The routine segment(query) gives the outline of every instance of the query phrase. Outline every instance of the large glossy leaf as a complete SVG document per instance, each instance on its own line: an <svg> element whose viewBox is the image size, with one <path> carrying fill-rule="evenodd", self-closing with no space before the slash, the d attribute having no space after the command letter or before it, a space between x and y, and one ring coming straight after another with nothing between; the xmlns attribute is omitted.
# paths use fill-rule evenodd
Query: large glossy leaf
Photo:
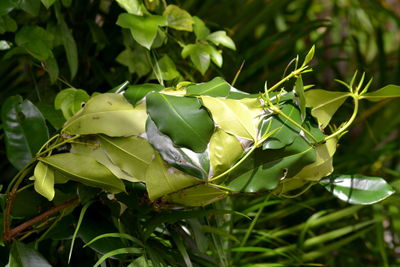
<svg viewBox="0 0 400 267"><path fill-rule="evenodd" d="M149 118L146 124L146 135L149 141L165 161L172 166L190 175L200 178L204 179L208 177L209 161L207 152L200 153L196 153L192 151L189 153L188 149L181 148L174 145L172 141L168 136L161 133L158 129L154 122Z"/></svg>
<svg viewBox="0 0 400 267"><path fill-rule="evenodd" d="M89 100L90 96L87 93L87 92L81 89L69 88L63 90L58 93L55 99L54 105L57 110L61 110L65 119L69 119L70 118L81 109L84 103Z"/></svg>
<svg viewBox="0 0 400 267"><path fill-rule="evenodd" d="M217 127L211 138L210 145L210 161L212 168L213 172L213 176L220 174L231 167L240 157L243 153L243 149L241 144L238 139L234 136L225 132L225 131Z"/></svg>
<svg viewBox="0 0 400 267"><path fill-rule="evenodd" d="M203 104L211 113L214 120L220 127L228 133L250 140L257 140L258 126L262 112L261 104L258 99L247 98L238 100L232 99L215 98L206 96L200 96Z"/></svg>
<svg viewBox="0 0 400 267"><path fill-rule="evenodd" d="M342 175L334 177L320 180L320 184L324 186L327 190L340 199L344 201L348 202L352 204L360 204L364 205L373 204L378 202L392 195L396 191L382 178L378 177L374 177L359 175Z"/></svg>
<svg viewBox="0 0 400 267"><path fill-rule="evenodd" d="M117 193L125 190L123 182L116 177L103 165L98 162L93 158L83 154L75 153L64 153L38 159L63 173L67 174L68 178L77 182L79 182L89 186L101 188L113 193Z"/></svg>
<svg viewBox="0 0 400 267"><path fill-rule="evenodd" d="M334 169L332 164L333 162L333 156L336 150L337 139L329 139L326 143L320 144L315 147L316 157L316 161L308 165L307 165L292 177L285 178L280 184L279 187L272 193L278 194L285 193L289 191L294 190L298 188L311 181L315 182L320 180L320 179L329 175L333 172Z"/></svg>
<svg viewBox="0 0 400 267"><path fill-rule="evenodd" d="M337 110L345 101L350 95L350 93L342 92L334 92L323 90L310 90L305 92L306 106L312 108L311 112L313 116L317 118L319 124L323 129L328 125L332 117Z"/></svg>
<svg viewBox="0 0 400 267"><path fill-rule="evenodd" d="M72 146L72 152L87 155L94 158L98 162L105 166L108 169L117 177L131 182L138 182L140 181L130 175L124 171L119 167L112 162L110 158L106 153L105 149L101 146L100 142L97 138L93 140L82 140L81 142L73 143Z"/></svg>
<svg viewBox="0 0 400 267"><path fill-rule="evenodd" d="M256 192L275 189L279 185L280 180L293 175L306 165L315 161L316 157L314 149L300 136L291 144L280 151L267 150L265 151L259 151L240 165L242 166L236 172L232 174L227 183L227 186L234 191L245 192Z"/></svg>
<svg viewBox="0 0 400 267"><path fill-rule="evenodd" d="M7 266L14 267L34 267L38 266L43 267L51 267L51 266L45 258L37 251L33 249L18 241L14 241L10 252L9 262Z"/></svg>
<svg viewBox="0 0 400 267"><path fill-rule="evenodd" d="M147 117L144 105L139 105L134 108L122 95L110 93L95 95L87 102L83 109L68 120L63 127L62 132L70 134L95 134L102 133L113 137L122 136L137 135L143 133L145 130L145 124Z"/></svg>
<svg viewBox="0 0 400 267"><path fill-rule="evenodd" d="M124 171L139 181L144 181L147 169L154 156L154 151L152 147L147 140L137 136L117 138L112 138L100 135L99 137L102 146L111 160L115 164Z"/></svg>
<svg viewBox="0 0 400 267"><path fill-rule="evenodd" d="M148 192L150 200L155 200L161 197L178 191L184 188L195 185L202 181L196 178L189 175L185 174L177 169L166 164L158 153L156 153L154 158L149 166L147 170L146 177L146 188Z"/></svg>
<svg viewBox="0 0 400 267"><path fill-rule="evenodd" d="M162 199L168 203L179 204L188 207L204 206L221 199L227 196L229 192L207 185L202 184L198 185L185 189L179 191L179 192L168 195Z"/></svg>
<svg viewBox="0 0 400 267"><path fill-rule="evenodd" d="M168 135L173 140L175 144L186 147L196 152L202 152L206 149L214 128L213 122L207 111L203 109L199 101L195 98L173 96L157 93L151 93L146 98L147 110L150 116L160 130L162 132Z"/></svg>
<svg viewBox="0 0 400 267"><path fill-rule="evenodd" d="M167 26L177 30L186 31L193 31L193 27L194 21L192 17L187 11L182 9L175 5L168 5L163 14L164 18L165 16L167 20Z"/></svg>
<svg viewBox="0 0 400 267"><path fill-rule="evenodd" d="M145 47L150 50L151 47L156 37L159 26L165 26L167 22L165 17L156 15L137 16L133 14L124 13L118 16L117 25L121 26L121 27L130 29L132 35L135 40L141 45Z"/></svg>
<svg viewBox="0 0 400 267"><path fill-rule="evenodd" d="M34 172L34 176L35 180L34 183L34 187L36 191L37 192L48 199L49 201L53 200L55 194L54 185L54 171L49 167L45 164L39 161L35 168Z"/></svg>
<svg viewBox="0 0 400 267"><path fill-rule="evenodd" d="M21 96L12 96L5 100L2 106L2 120L5 137L5 141L8 160L18 169L22 169L32 158L38 151L42 145L46 142L49 137L47 127L43 116L37 108L28 100L23 100Z"/></svg>
<svg viewBox="0 0 400 267"><path fill-rule="evenodd" d="M217 77L212 80L208 82L189 86L187 88L187 95L191 96L192 94L193 96L206 95L216 97L224 97L228 95L230 91L230 86L226 81L219 77Z"/></svg>
<svg viewBox="0 0 400 267"><path fill-rule="evenodd" d="M299 135L300 129L296 125L291 122L285 117L281 115L265 116L260 123L260 131L259 136L261 137L265 134L266 130L271 131L276 130L276 132L269 137L263 144L263 149L280 149L286 146L291 144L295 138ZM280 108L283 113L289 117L294 121L300 125L302 124L301 115L300 110L293 104L285 104Z"/></svg>
<svg viewBox="0 0 400 267"><path fill-rule="evenodd" d="M132 85L128 87L128 88L124 94L125 98L133 105L136 105L136 103L143 99L148 93L153 92L158 92L164 89L164 86L160 85L161 84L150 83L146 83L144 84Z"/></svg>
<svg viewBox="0 0 400 267"><path fill-rule="evenodd" d="M366 99L370 101L379 101L388 98L400 97L400 86L394 85L388 85L384 87L373 92L368 93L364 94L359 98L361 99Z"/></svg>

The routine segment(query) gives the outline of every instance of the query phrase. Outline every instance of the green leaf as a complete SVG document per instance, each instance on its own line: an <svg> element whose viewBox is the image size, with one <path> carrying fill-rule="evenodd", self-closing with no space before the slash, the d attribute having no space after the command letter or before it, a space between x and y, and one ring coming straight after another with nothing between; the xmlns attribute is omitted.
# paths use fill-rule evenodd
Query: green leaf
<svg viewBox="0 0 400 267"><path fill-rule="evenodd" d="M54 173L52 169L50 168L45 164L39 161L35 168L34 173L35 180L34 183L34 187L36 191L37 192L48 199L50 201L52 201L54 197L55 193L54 186Z"/></svg>
<svg viewBox="0 0 400 267"><path fill-rule="evenodd" d="M193 22L194 20L193 29L196 36L196 40L205 40L210 33L210 31L203 21L198 17L197 16L193 16Z"/></svg>
<svg viewBox="0 0 400 267"><path fill-rule="evenodd" d="M190 55L190 58L192 62L195 66L197 70L199 70L202 75L204 75L208 68L210 64L210 54L209 45L196 43L198 44L192 44L186 45L183 49L181 53L182 57L185 58Z"/></svg>
<svg viewBox="0 0 400 267"><path fill-rule="evenodd" d="M25 26L16 33L15 38L16 44L21 47L25 49L25 51L31 55L35 58L41 61L45 61L48 58L53 56L51 49L52 48L53 36L43 28L36 26Z"/></svg>
<svg viewBox="0 0 400 267"><path fill-rule="evenodd" d="M188 207L192 207L205 206L209 204L224 198L228 195L228 192L208 185L201 184L185 189L179 191L179 192L168 195L163 198L167 203L179 204Z"/></svg>
<svg viewBox="0 0 400 267"><path fill-rule="evenodd" d="M116 165L112 162L110 158L106 153L105 149L101 145L98 139L91 140L87 140L83 139L82 142L77 143L73 143L71 151L75 153L84 154L95 159L95 160L103 165L113 173L117 178L126 180L132 182L138 182L138 180L131 176L127 173L122 170Z"/></svg>
<svg viewBox="0 0 400 267"><path fill-rule="evenodd" d="M297 173L293 177L289 177L283 180L277 189L272 193L278 194L285 193L289 191L294 190L300 187L310 181L318 181L322 178L332 174L333 170L333 156L336 150L337 139L329 139L326 143L315 146L316 158L315 162L305 166Z"/></svg>
<svg viewBox="0 0 400 267"><path fill-rule="evenodd" d="M188 86L187 89L187 95L189 96L193 96L206 95L216 97L224 97L228 95L230 91L230 85L224 80L220 77L217 77L212 80L208 82Z"/></svg>
<svg viewBox="0 0 400 267"><path fill-rule="evenodd" d="M154 152L152 147L147 140L140 137L135 136L118 138L111 138L104 136L99 136L102 147L105 149L105 150L111 161L124 171L139 181L144 181L147 169L153 157Z"/></svg>
<svg viewBox="0 0 400 267"><path fill-rule="evenodd" d="M200 96L203 104L211 113L214 121L224 130L228 133L247 139L255 141L257 140L258 126L262 112L261 104L258 99L246 98L238 100L232 99L215 98L207 96Z"/></svg>
<svg viewBox="0 0 400 267"><path fill-rule="evenodd" d="M309 90L304 93L306 100L306 106L312 108L311 112L313 116L317 118L319 124L323 129L328 125L332 117L337 110L345 101L350 95L350 93L342 92L335 92L323 90L317 89L319 90Z"/></svg>
<svg viewBox="0 0 400 267"><path fill-rule="evenodd" d="M300 76L296 79L295 90L296 94L298 97L298 105L300 109L301 113L301 119L302 123L305 119L306 115L306 101L304 93L304 88L303 81L301 76Z"/></svg>
<svg viewBox="0 0 400 267"><path fill-rule="evenodd" d="M65 119L69 119L81 109L84 103L88 101L90 97L87 93L87 92L81 89L69 88L65 89L64 89L58 93L55 99L55 103L54 105L56 110L61 110Z"/></svg>
<svg viewBox="0 0 400 267"><path fill-rule="evenodd" d="M48 140L49 136L47 127L43 116L37 108L28 100L23 100L21 96L11 96L5 100L2 106L2 123L5 136L6 151L8 160L18 169L22 169L33 157L44 143Z"/></svg>
<svg viewBox="0 0 400 267"><path fill-rule="evenodd" d="M147 114L144 105L138 105L134 108L122 95L110 93L95 95L89 100L81 111L77 113L66 122L62 131L63 132L69 134L97 134L102 133L112 137L135 135L142 134L145 130L145 123L147 118Z"/></svg>
<svg viewBox="0 0 400 267"><path fill-rule="evenodd" d="M48 9L57 1L55 0L41 0L42 4L47 8L45 9Z"/></svg>
<svg viewBox="0 0 400 267"><path fill-rule="evenodd" d="M270 131L276 130L276 132L269 137L263 144L263 149L280 149L288 145L290 145L299 134L300 130L297 126L292 123L286 118L281 115L277 115L271 116L272 115L264 117L260 123L260 132L259 134L260 138L265 134L267 129ZM280 108L282 112L300 125L302 124L300 111L295 105L291 104L285 104Z"/></svg>
<svg viewBox="0 0 400 267"><path fill-rule="evenodd" d="M306 165L310 164L316 160L316 155L313 147L306 142L301 136L298 136L292 144L277 152L272 150L260 151L259 150L253 153L253 155L243 162L230 176L227 185L232 190L240 192L248 192L252 193L267 190L274 190L283 178L292 176L298 172Z"/></svg>
<svg viewBox="0 0 400 267"><path fill-rule="evenodd" d="M128 67L130 73L135 73L140 77L141 77L149 73L152 69L151 64L149 60L149 52L145 48L141 47L132 50L129 48L126 49L119 54L116 59L117 62L127 67Z"/></svg>
<svg viewBox="0 0 400 267"><path fill-rule="evenodd" d="M160 130L162 132L168 135L177 145L186 147L196 152L202 152L206 149L214 128L214 124L207 111L203 109L199 101L195 98L173 96L157 93L150 93L146 98L147 111L152 119Z"/></svg>
<svg viewBox="0 0 400 267"><path fill-rule="evenodd" d="M166 18L157 15L137 16L132 14L124 13L119 15L117 22L117 25L121 26L121 27L130 29L133 38L141 45L149 50L150 50L154 40L156 37L159 26L166 26Z"/></svg>
<svg viewBox="0 0 400 267"><path fill-rule="evenodd" d="M165 55L157 62L158 64L154 70L154 75L159 79L166 80L166 81L175 79L176 78L180 76L180 75L176 68L175 64L171 59L169 56Z"/></svg>
<svg viewBox="0 0 400 267"><path fill-rule="evenodd" d="M43 267L51 267L51 266L45 258L37 251L33 249L18 241L14 241L11 248L9 262L7 266L14 267L34 267L38 266Z"/></svg>
<svg viewBox="0 0 400 267"><path fill-rule="evenodd" d="M196 153L190 150L175 146L173 142L170 137L161 133L158 129L154 122L149 118L148 119L146 125L146 135L149 141L165 161L172 166L190 175L200 178L206 179L208 176L209 163L208 154L206 151L202 153Z"/></svg>
<svg viewBox="0 0 400 267"><path fill-rule="evenodd" d="M116 0L116 1L121 7L121 8L125 9L128 13L141 16L143 13L142 9L138 0Z"/></svg>
<svg viewBox="0 0 400 267"><path fill-rule="evenodd" d="M40 0L21 0L17 2L17 7L23 10L31 15L35 17L38 16L40 8Z"/></svg>
<svg viewBox="0 0 400 267"><path fill-rule="evenodd" d="M392 85L388 85L384 87L373 92L367 93L364 94L360 96L360 99L366 99L370 101L378 101L383 100L389 98L400 97L400 86Z"/></svg>
<svg viewBox="0 0 400 267"><path fill-rule="evenodd" d="M2 0L4 1L0 1L0 16L6 15L7 14L13 10L16 6L17 5L16 1L12 0Z"/></svg>
<svg viewBox="0 0 400 267"><path fill-rule="evenodd" d="M12 18L7 15L3 16L0 15L0 34L4 34L6 32L14 32L16 31L18 27L16 21Z"/></svg>
<svg viewBox="0 0 400 267"><path fill-rule="evenodd" d="M166 164L162 159L158 153L155 153L155 156L147 170L146 177L146 188L148 192L150 200L154 201L160 197L164 196L171 193L177 192L182 189L191 186L198 184L201 180L197 179L178 170Z"/></svg>
<svg viewBox="0 0 400 267"><path fill-rule="evenodd" d="M359 175L340 175L331 178L327 178L320 181L320 184L324 186L327 190L340 199L349 203L353 204L357 204L366 205L373 204L385 199L396 192L383 178L378 177L374 177Z"/></svg>
<svg viewBox="0 0 400 267"><path fill-rule="evenodd" d="M61 111L54 108L54 105L41 102L40 102L36 104L37 107L43 115L46 120L54 127L54 129L58 130L61 128L65 121L64 117Z"/></svg>
<svg viewBox="0 0 400 267"><path fill-rule="evenodd" d="M212 42L216 45L220 45L224 46L233 50L236 50L236 47L232 39L228 36L227 35L225 31L217 31L210 34L206 37L206 39Z"/></svg>
<svg viewBox="0 0 400 267"><path fill-rule="evenodd" d="M129 86L126 91L125 90L124 96L132 105L136 105L140 100L144 99L145 96L151 92L158 92L164 89L164 86L163 86L159 84L145 83L146 84L133 85Z"/></svg>
<svg viewBox="0 0 400 267"><path fill-rule="evenodd" d="M51 56L45 60L44 63L46 71L49 73L51 83L53 84L57 81L59 74L59 70L57 62L55 58L56 57Z"/></svg>
<svg viewBox="0 0 400 267"><path fill-rule="evenodd" d="M167 26L174 29L184 31L189 31L189 32L193 31L193 27L194 21L192 17L187 11L182 9L175 5L168 5L163 14L164 18L165 16L167 21Z"/></svg>
<svg viewBox="0 0 400 267"><path fill-rule="evenodd" d="M220 174L231 167L240 157L243 153L243 149L241 144L237 138L227 133L223 129L217 128L211 138L210 143L210 160L213 172L213 176Z"/></svg>
<svg viewBox="0 0 400 267"><path fill-rule="evenodd" d="M59 30L58 34L62 37L61 38L64 48L66 52L67 61L69 66L71 78L72 79L74 78L77 72L78 68L78 55L77 46L74 38L72 34L70 29L68 27L63 18L59 18L58 22L59 24L58 26Z"/></svg>
<svg viewBox="0 0 400 267"><path fill-rule="evenodd" d="M38 159L47 164L63 173L67 174L70 179L89 186L101 188L113 193L117 193L125 190L124 184L116 177L104 166L96 161L94 158L78 153L64 153Z"/></svg>
<svg viewBox="0 0 400 267"><path fill-rule="evenodd" d="M307 54L303 63L302 66L305 66L313 59L315 51L315 46L314 44Z"/></svg>

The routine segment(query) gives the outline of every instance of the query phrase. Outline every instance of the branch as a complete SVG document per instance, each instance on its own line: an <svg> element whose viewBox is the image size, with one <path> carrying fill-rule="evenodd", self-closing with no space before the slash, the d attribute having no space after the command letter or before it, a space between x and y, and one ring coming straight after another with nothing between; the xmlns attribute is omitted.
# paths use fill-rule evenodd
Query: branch
<svg viewBox="0 0 400 267"><path fill-rule="evenodd" d="M21 232L37 223L42 221L46 219L50 216L57 213L62 210L70 206L72 206L79 203L79 199L76 198L59 205L54 207L35 217L25 222L5 233L3 240L4 242L8 242L21 233Z"/></svg>

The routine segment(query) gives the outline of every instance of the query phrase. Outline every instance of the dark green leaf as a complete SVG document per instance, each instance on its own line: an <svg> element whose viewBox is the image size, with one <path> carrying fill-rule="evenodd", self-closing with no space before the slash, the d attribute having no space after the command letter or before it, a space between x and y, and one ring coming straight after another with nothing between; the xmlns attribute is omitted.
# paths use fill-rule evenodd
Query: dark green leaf
<svg viewBox="0 0 400 267"><path fill-rule="evenodd" d="M8 16L7 15L3 16L0 15L0 34L4 34L6 32L15 32L17 29L17 24L15 20Z"/></svg>
<svg viewBox="0 0 400 267"><path fill-rule="evenodd" d="M316 154L312 146L311 146L299 135L293 142L292 144L279 151L272 150L260 151L256 151L251 157L244 161L232 175L227 184L230 189L241 192L256 192L275 189L278 185L280 181L286 177L290 177L297 173L306 165L314 162L316 158Z"/></svg>
<svg viewBox="0 0 400 267"><path fill-rule="evenodd" d="M133 105L135 105L147 95L148 93L153 92L158 92L164 89L163 85L158 84L144 83L146 84L135 85L129 86L125 93L124 92L124 97Z"/></svg>
<svg viewBox="0 0 400 267"><path fill-rule="evenodd" d="M165 16L167 20L167 26L177 30L186 31L193 31L193 27L194 21L192 17L187 11L182 9L175 5L168 5L163 14L164 18Z"/></svg>
<svg viewBox="0 0 400 267"><path fill-rule="evenodd" d="M15 0L4 0L0 1L0 16L6 15L7 14L16 7L17 4Z"/></svg>
<svg viewBox="0 0 400 267"><path fill-rule="evenodd" d="M57 1L55 0L41 0L42 4L47 8L45 9L48 9Z"/></svg>
<svg viewBox="0 0 400 267"><path fill-rule="evenodd" d="M363 94L360 98L361 99L366 99L370 101L378 101L389 98L400 97L400 86L392 85L388 85L384 87L373 92Z"/></svg>
<svg viewBox="0 0 400 267"><path fill-rule="evenodd" d="M33 16L37 16L39 12L40 8L40 0L21 0L17 2L17 6L21 9Z"/></svg>
<svg viewBox="0 0 400 267"><path fill-rule="evenodd" d="M128 48L123 51L117 56L116 61L121 64L128 67L130 73L135 73L140 77L141 77L149 73L152 69L151 64L149 61L149 53L145 48L141 47L140 48L136 48L133 50L129 48Z"/></svg>
<svg viewBox="0 0 400 267"><path fill-rule="evenodd" d="M116 177L103 165L99 163L93 158L83 154L73 153L64 153L38 159L63 173L64 173L72 180L82 183L89 186L101 188L114 193L120 192L125 190L123 183Z"/></svg>
<svg viewBox="0 0 400 267"><path fill-rule="evenodd" d="M132 14L124 13L118 16L117 25L121 26L121 27L130 29L132 35L135 40L141 45L145 47L150 51L153 42L156 37L159 26L166 26L166 20L164 17L155 15L141 16L137 16Z"/></svg>
<svg viewBox="0 0 400 267"><path fill-rule="evenodd" d="M45 198L40 195L32 188L28 188L18 193L15 198L11 212L11 215L17 217L32 217L38 215L42 211L48 209L52 204Z"/></svg>
<svg viewBox="0 0 400 267"><path fill-rule="evenodd" d="M17 45L25 49L27 53L28 53L40 61L44 61L48 58L53 56L51 49L52 48L53 36L43 28L36 26L25 26L19 30L15 36L15 40Z"/></svg>
<svg viewBox="0 0 400 267"><path fill-rule="evenodd" d="M306 100L304 94L304 88L303 81L301 76L300 76L296 79L295 90L296 94L298 97L298 105L300 109L301 113L301 121L303 121L305 120L306 112Z"/></svg>
<svg viewBox="0 0 400 267"><path fill-rule="evenodd" d="M320 181L320 184L324 186L327 190L340 199L344 201L348 202L352 204L360 204L364 205L373 204L378 202L392 195L396 191L382 178L378 177L374 177L359 175L341 175L330 178L327 178Z"/></svg>
<svg viewBox="0 0 400 267"><path fill-rule="evenodd" d="M61 110L65 119L69 119L81 109L84 103L88 101L90 97L87 93L87 92L81 89L69 88L67 88L58 93L55 99L55 103L54 105L56 110Z"/></svg>
<svg viewBox="0 0 400 267"><path fill-rule="evenodd" d="M18 241L14 241L12 246L11 248L9 261L8 266L13 267L51 267L51 266L43 256L37 251L33 249Z"/></svg>
<svg viewBox="0 0 400 267"><path fill-rule="evenodd" d="M56 57L51 56L44 61L46 71L49 73L51 83L53 84L57 81L59 74L59 70L57 62L55 58Z"/></svg>
<svg viewBox="0 0 400 267"><path fill-rule="evenodd" d="M192 85L187 87L187 95L191 96L206 95L216 97L224 97L228 95L230 91L230 86L226 81L219 77L217 77L212 80L208 82L199 84Z"/></svg>
<svg viewBox="0 0 400 267"><path fill-rule="evenodd" d="M23 100L21 96L13 96L6 99L2 106L2 119L8 160L18 169L22 169L32 158L38 151L42 145L46 142L49 137L48 130L43 116L37 108L28 100Z"/></svg>
<svg viewBox="0 0 400 267"><path fill-rule="evenodd" d="M41 112L46 120L57 130L61 128L65 121L65 119L61 111L54 108L54 105L41 102L40 102L36 104L37 107Z"/></svg>
<svg viewBox="0 0 400 267"><path fill-rule="evenodd" d="M187 149L181 148L174 145L172 141L168 136L161 133L158 129L154 122L149 118L148 119L146 125L146 135L149 141L165 161L172 166L186 173L196 177L204 179L208 177L209 161L207 152L201 153L196 153Z"/></svg>
<svg viewBox="0 0 400 267"><path fill-rule="evenodd" d="M74 78L77 72L78 68L78 55L77 46L74 38L72 34L70 29L68 27L63 18L59 18L58 22L59 24L59 30L58 34L60 34L63 45L66 52L67 61L69 66L71 78L72 79Z"/></svg>
<svg viewBox="0 0 400 267"><path fill-rule="evenodd" d="M206 149L214 128L214 124L207 111L203 109L199 101L195 98L173 96L157 93L151 93L146 98L147 109L150 116L161 131L171 137L175 144L186 147L196 152L202 152Z"/></svg>

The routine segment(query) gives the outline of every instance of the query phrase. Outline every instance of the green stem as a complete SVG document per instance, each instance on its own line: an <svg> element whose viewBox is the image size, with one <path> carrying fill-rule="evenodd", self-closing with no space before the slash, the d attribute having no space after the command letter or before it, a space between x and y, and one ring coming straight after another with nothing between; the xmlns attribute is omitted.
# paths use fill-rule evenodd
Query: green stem
<svg viewBox="0 0 400 267"><path fill-rule="evenodd" d="M66 139L63 141L48 148L42 152L41 152L36 155L36 159L37 158L59 147L76 139L80 137L81 136L77 135L75 136L74 136L70 138Z"/></svg>
<svg viewBox="0 0 400 267"><path fill-rule="evenodd" d="M301 68L293 71L288 75L273 86L267 90L270 92L276 89L285 82L292 78L293 77L298 75L302 73L301 72L307 68L309 67L307 66L305 66Z"/></svg>
<svg viewBox="0 0 400 267"><path fill-rule="evenodd" d="M353 113L349 120L339 129L335 132L325 138L325 142L326 141L335 137L341 134L347 130L354 121L357 115L359 107L359 99L357 94L350 95L353 97L354 104L354 108Z"/></svg>
<svg viewBox="0 0 400 267"><path fill-rule="evenodd" d="M61 135L57 134L53 136L48 140L46 142L39 150L38 153L39 153L46 147L48 147L46 146L52 142L52 141L60 136Z"/></svg>

